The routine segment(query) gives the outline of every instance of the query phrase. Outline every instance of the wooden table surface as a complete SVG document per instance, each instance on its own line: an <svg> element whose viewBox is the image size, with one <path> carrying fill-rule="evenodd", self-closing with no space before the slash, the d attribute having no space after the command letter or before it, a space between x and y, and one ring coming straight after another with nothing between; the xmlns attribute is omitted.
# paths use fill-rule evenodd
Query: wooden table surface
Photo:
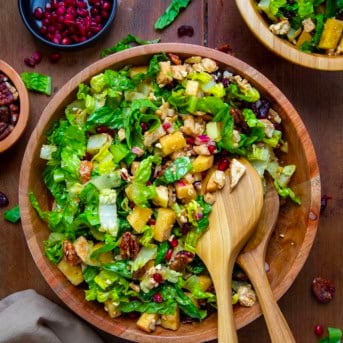
<svg viewBox="0 0 343 343"><path fill-rule="evenodd" d="M31 36L22 23L15 0L5 1L1 0L0 5L0 58L8 62L19 72L30 69L23 63L24 57L29 57L37 50L43 53L44 59L35 70L52 76L54 93L76 73L100 58L100 52L103 48L112 46L130 32L144 39L160 38L164 42L180 42L200 44L214 48L226 43L232 47L234 55L251 65L267 76L280 88L293 104L301 116L312 138L316 150L321 172L322 193L332 197L320 220L317 237L308 260L295 282L279 303L298 342L308 343L317 341L313 331L314 325L320 323L325 327L332 326L343 328L343 268L341 264L343 260L343 124L343 72L322 72L303 68L292 64L276 56L261 45L245 25L237 10L234 0L193 0L188 9L168 28L161 33L154 32L153 23L169 4L170 0L118 0L118 10L116 18L108 34L97 43L87 48L70 52L62 52L62 58L58 64L50 64L46 56L54 50L41 44ZM15 291L32 288L41 294L60 304L58 299L38 271L27 247L21 225L5 222L2 208L0 214L0 299ZM18 181L22 157L29 137L50 97L30 93L31 108L29 124L25 134L13 148L0 156L0 190L8 195L11 208L18 203ZM328 277L335 283L337 291L333 301L326 305L318 304L311 294L311 283L314 276ZM239 341L243 343L254 342L261 343L270 342L263 319L261 318L239 331ZM176 29L183 23L194 27L194 36L178 38ZM102 334L106 341L117 342L116 338Z"/></svg>

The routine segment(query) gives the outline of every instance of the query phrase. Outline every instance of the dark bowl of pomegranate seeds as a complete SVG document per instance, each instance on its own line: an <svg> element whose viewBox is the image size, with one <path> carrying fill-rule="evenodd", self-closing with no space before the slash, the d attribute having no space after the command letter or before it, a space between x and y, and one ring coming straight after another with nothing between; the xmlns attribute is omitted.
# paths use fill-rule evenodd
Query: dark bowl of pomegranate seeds
<svg viewBox="0 0 343 343"><path fill-rule="evenodd" d="M18 4L21 17L28 30L37 38L41 41L56 48L67 49L78 48L89 44L93 42L108 30L115 17L117 4L117 0L18 0Z"/></svg>
<svg viewBox="0 0 343 343"><path fill-rule="evenodd" d="M29 99L27 90L18 73L9 65L0 59L0 153L4 152L12 146L20 137L24 131L28 122L29 110Z"/></svg>

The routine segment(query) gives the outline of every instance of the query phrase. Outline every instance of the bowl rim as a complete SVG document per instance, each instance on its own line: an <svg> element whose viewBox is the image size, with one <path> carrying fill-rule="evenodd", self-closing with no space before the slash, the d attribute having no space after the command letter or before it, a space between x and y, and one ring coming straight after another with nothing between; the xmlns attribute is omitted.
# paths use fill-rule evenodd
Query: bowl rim
<svg viewBox="0 0 343 343"><path fill-rule="evenodd" d="M31 207L28 196L30 178L27 166L30 166L33 158L33 152L37 149L38 139L43 133L44 129L49 123L51 117L62 103L63 99L59 99L61 94L65 98L66 94L70 95L75 91L79 83L84 82L94 75L115 65L116 68L125 65L125 61L144 55L151 55L163 52L169 52L177 54L198 55L210 58L233 69L239 70L240 75L247 76L255 81L265 92L269 92L283 110L287 106L288 118L298 134L301 144L306 147L304 154L308 164L309 176L309 184L311 195L309 206L310 210L306 223L306 230L302 244L291 268L273 291L278 300L290 287L306 261L314 241L317 229L320 205L320 182L318 165L313 145L306 129L299 115L282 92L269 80L254 68L232 56L213 49L197 45L177 43L161 43L141 46L118 52L94 63L77 74L62 87L45 108L39 121L32 134L22 162L19 186L19 202L22 214L22 224L28 246L35 262L47 282L60 299L65 302L70 309L91 323L104 331L125 339L137 340L141 342L154 342L162 337L158 335L149 335L129 329L123 325L116 323L110 326L103 321L100 315L94 313L90 321L89 314L86 308L80 308L76 299L70 296L68 289L69 285L59 284L52 287L51 283L55 276L52 268L40 250L30 218ZM163 336L164 341L187 342L202 341L216 338L217 330L213 328L199 334L195 328L192 333L181 337L175 336ZM261 315L259 304L250 309L243 325L236 322L237 329L248 324Z"/></svg>
<svg viewBox="0 0 343 343"><path fill-rule="evenodd" d="M238 8L240 13L246 24L258 40L264 44L267 48L275 53L279 56L295 64L305 67L318 70L331 71L343 71L343 55L339 56L330 56L322 54L311 54L303 52L298 49L289 42L272 33L269 29L266 21L259 12L256 5L255 0L235 0L237 8Z"/></svg>
<svg viewBox="0 0 343 343"><path fill-rule="evenodd" d="M24 10L23 5L23 1L25 2L28 0L18 0L18 5L20 16L26 27L33 36L42 42L52 47L64 50L70 50L83 47L95 41L106 32L108 31L110 26L114 20L117 12L117 0L113 0L113 5L111 9L110 15L107 20L105 24L100 31L93 36L86 40L82 42L71 44L66 45L53 43L45 38L40 34L37 31L30 23Z"/></svg>
<svg viewBox="0 0 343 343"><path fill-rule="evenodd" d="M4 73L9 79L16 89L19 95L19 104L20 108L19 119L12 131L6 138L0 141L0 153L4 152L17 142L17 141L23 133L28 123L29 115L29 97L28 92L19 74L9 64L4 61L0 59L0 71Z"/></svg>

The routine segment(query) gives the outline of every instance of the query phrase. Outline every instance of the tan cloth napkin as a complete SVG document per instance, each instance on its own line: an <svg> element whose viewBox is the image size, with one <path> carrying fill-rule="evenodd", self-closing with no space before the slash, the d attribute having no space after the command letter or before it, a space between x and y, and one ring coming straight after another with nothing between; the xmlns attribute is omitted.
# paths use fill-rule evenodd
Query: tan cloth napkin
<svg viewBox="0 0 343 343"><path fill-rule="evenodd" d="M103 343L103 341L84 323L78 318L60 307L44 297L38 294L33 290L26 290L9 295L0 301L0 342L3 343Z"/></svg>

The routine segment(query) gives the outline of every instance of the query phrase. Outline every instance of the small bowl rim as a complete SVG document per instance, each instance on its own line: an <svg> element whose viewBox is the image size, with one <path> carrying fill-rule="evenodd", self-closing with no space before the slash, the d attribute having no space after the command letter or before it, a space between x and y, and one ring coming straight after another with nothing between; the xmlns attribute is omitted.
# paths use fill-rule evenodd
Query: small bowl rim
<svg viewBox="0 0 343 343"><path fill-rule="evenodd" d="M110 26L114 20L117 12L117 0L113 0L113 5L111 9L110 15L107 20L105 24L100 31L93 36L86 40L82 42L65 45L61 44L57 44L50 41L46 39L39 33L35 29L30 23L27 17L26 13L23 8L23 2L25 2L28 0L18 0L18 5L20 16L26 27L33 36L42 42L52 47L64 50L71 50L83 47L88 45L95 41L109 30Z"/></svg>
<svg viewBox="0 0 343 343"><path fill-rule="evenodd" d="M19 95L19 102L20 108L19 119L12 131L6 138L0 141L0 153L4 152L14 145L23 133L28 123L30 106L29 101L29 97L28 92L19 74L9 64L4 61L0 59L0 71L6 75L17 90Z"/></svg>
<svg viewBox="0 0 343 343"><path fill-rule="evenodd" d="M314 148L307 130L299 114L283 93L264 75L244 62L230 55L225 54L219 51L198 45L179 43L160 43L140 46L119 52L111 55L90 65L68 81L51 100L44 110L40 120L32 134L22 162L20 175L19 202L22 212L22 224L27 243L33 258L43 277L59 298L73 311L83 318L99 328L113 335L126 339L135 340L139 339L141 343L155 342L163 337L166 342L185 342L204 341L206 333L206 340L216 339L216 328L209 329L205 332L197 332L197 326L193 327L192 333L179 337L172 332L165 336L155 335L148 335L115 322L110 326L96 313L84 307L80 307L75 296L70 296L71 289L76 288L66 281L56 283L56 267L47 261L40 250L40 245L34 232L31 214L33 210L30 205L27 192L30 182L30 166L34 157L34 152L37 148L38 138L42 135L63 102L60 98L63 93L65 98L75 91L79 83L83 82L102 70L114 66L118 68L127 64L130 59L151 55L162 52L171 52L176 54L197 55L211 58L236 70L240 70L240 74L254 79L255 83L261 86L264 92L268 92L276 100L285 113L286 106L288 119L298 134L300 141L305 148L304 155L308 164L309 176L308 182L311 193L309 211L319 215L320 203L320 184L319 169ZM301 247L290 269L273 291L276 299L280 298L292 285L307 259L314 241L318 226L318 220L311 219L309 215L306 221L306 229ZM244 327L262 314L259 305L256 304L249 311L249 315L245 317ZM238 322L237 329L244 325ZM89 319L90 312L93 316Z"/></svg>
<svg viewBox="0 0 343 343"><path fill-rule="evenodd" d="M343 71L343 55L339 56L331 56L315 53L310 54L301 51L287 41L272 33L269 29L266 21L259 12L255 3L255 0L235 0L238 9L247 26L260 42L277 55L287 60L300 66L318 70L329 71Z"/></svg>

